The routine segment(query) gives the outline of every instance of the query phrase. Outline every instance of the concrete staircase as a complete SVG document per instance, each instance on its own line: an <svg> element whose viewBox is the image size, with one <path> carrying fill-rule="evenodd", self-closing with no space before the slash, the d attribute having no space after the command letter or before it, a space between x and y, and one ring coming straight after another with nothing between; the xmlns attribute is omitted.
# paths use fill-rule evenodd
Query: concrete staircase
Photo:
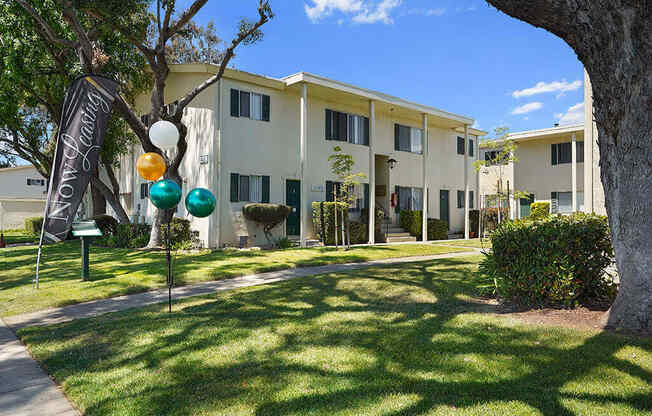
<svg viewBox="0 0 652 416"><path fill-rule="evenodd" d="M416 237L412 236L401 227L391 223L390 220L384 219L381 230L385 237L387 243L411 242L415 242L417 241Z"/></svg>

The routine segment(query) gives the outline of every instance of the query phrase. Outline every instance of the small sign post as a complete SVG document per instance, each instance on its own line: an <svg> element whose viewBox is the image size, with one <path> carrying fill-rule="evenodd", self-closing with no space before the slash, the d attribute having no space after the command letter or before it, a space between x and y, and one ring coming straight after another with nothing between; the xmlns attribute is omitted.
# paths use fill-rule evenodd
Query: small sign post
<svg viewBox="0 0 652 416"><path fill-rule="evenodd" d="M81 277L84 282L89 279L89 253L90 239L96 237L101 237L103 234L94 221L80 221L72 224L72 233L74 237L79 237L81 241L81 248L82 262Z"/></svg>

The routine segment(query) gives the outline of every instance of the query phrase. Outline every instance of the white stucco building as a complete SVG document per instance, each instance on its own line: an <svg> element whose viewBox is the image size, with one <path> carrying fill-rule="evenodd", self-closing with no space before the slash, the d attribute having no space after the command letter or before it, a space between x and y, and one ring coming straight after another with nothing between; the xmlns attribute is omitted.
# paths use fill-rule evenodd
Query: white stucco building
<svg viewBox="0 0 652 416"><path fill-rule="evenodd" d="M188 149L180 170L184 179L183 195L196 186L212 190L217 199L217 207L212 215L203 219L192 219L192 228L197 231L206 246L215 247L238 243L240 236L248 236L250 243L265 243L265 238L261 228L243 219L242 208L247 202L283 203L293 207L293 213L282 227L277 227L276 235L298 236L303 241L313 236L311 202L327 200L336 178L332 173L328 159L336 145L355 158L354 172L362 172L366 177L358 190L358 208L383 209L396 222L397 209L391 207L391 193L397 193L400 207L426 210L429 218L447 219L451 232L463 233L465 228L465 212L478 205L478 182L473 163L478 154L478 137L487 133L471 128L473 119L363 88L303 72L279 79L228 69L221 80L201 93L186 110L184 121L188 127ZM135 171L135 161L142 150L135 145L132 154L123 157L119 171L123 204L135 220L150 222L154 209L147 197L148 186ZM165 101L171 103L216 72L217 66L203 64L173 65L167 84ZM145 114L149 107L149 96L142 96L136 104ZM182 202L176 216L187 216ZM388 159L397 160L396 168L389 170ZM464 204L464 191L468 191L470 204ZM373 243L374 237L371 231L369 239Z"/></svg>
<svg viewBox="0 0 652 416"><path fill-rule="evenodd" d="M31 165L25 165L0 169L0 230L15 229L22 229L26 218L43 216L47 194L47 180L41 176L35 168Z"/></svg>

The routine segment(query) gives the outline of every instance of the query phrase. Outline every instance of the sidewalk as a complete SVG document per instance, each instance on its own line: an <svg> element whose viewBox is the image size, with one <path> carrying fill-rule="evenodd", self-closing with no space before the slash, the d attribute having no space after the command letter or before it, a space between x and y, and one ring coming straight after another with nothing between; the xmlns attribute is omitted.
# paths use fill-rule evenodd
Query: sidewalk
<svg viewBox="0 0 652 416"><path fill-rule="evenodd" d="M25 347L16 337L0 318L0 416L35 416L39 415L66 416L78 416L79 414L72 406L55 384L32 358Z"/></svg>
<svg viewBox="0 0 652 416"><path fill-rule="evenodd" d="M180 299L222 291L282 281L300 277L326 273L339 272L379 265L397 264L467 256L480 253L479 249L469 248L469 251L426 256L417 256L378 260L358 263L351 263L289 269L280 271L255 274L211 282L206 282L174 288L172 292L173 302ZM11 327L15 331L23 327L32 326L49 325L83 318L87 318L132 308L140 307L152 304L166 302L168 297L167 288L162 288L156 290L135 294L106 299L97 300L59 308L55 308L3 318L7 326Z"/></svg>

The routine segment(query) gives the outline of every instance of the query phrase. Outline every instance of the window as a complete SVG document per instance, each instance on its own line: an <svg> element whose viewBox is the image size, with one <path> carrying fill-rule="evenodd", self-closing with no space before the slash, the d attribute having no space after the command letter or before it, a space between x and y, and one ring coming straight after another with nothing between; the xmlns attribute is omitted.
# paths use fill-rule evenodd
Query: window
<svg viewBox="0 0 652 416"><path fill-rule="evenodd" d="M568 163L572 163L572 142L567 142L565 143L557 143L551 145L551 161L552 165L555 165ZM584 161L584 141L580 142L576 142L577 162L582 164Z"/></svg>
<svg viewBox="0 0 652 416"><path fill-rule="evenodd" d="M325 136L326 140L333 140L347 142L354 144L369 145L369 119L363 116L344 113L326 109L325 112Z"/></svg>
<svg viewBox="0 0 652 416"><path fill-rule="evenodd" d="M27 178L27 186L45 186L45 179L35 179Z"/></svg>
<svg viewBox="0 0 652 416"><path fill-rule="evenodd" d="M471 139L469 139L469 156L472 157L474 156L474 141Z"/></svg>
<svg viewBox="0 0 652 416"><path fill-rule="evenodd" d="M231 173L230 202L257 202L268 203L270 199L270 176L252 175L242 175L235 173Z"/></svg>
<svg viewBox="0 0 652 416"><path fill-rule="evenodd" d="M458 189L457 194L457 208L463 208L465 207L464 202L464 191L459 191Z"/></svg>
<svg viewBox="0 0 652 416"><path fill-rule="evenodd" d="M551 213L572 213L572 192L551 192Z"/></svg>
<svg viewBox="0 0 652 416"><path fill-rule="evenodd" d="M474 191L469 191L469 207L470 209L474 209Z"/></svg>
<svg viewBox="0 0 652 416"><path fill-rule="evenodd" d="M495 150L487 151L489 150L485 151L484 152L484 160L490 164L491 165L497 165L499 161L502 151L503 150ZM507 164L509 157L508 155L503 155L503 159L508 159L501 164Z"/></svg>
<svg viewBox="0 0 652 416"><path fill-rule="evenodd" d="M464 138L458 136L457 139L457 154L462 155L466 154L465 153L465 147Z"/></svg>
<svg viewBox="0 0 652 416"><path fill-rule="evenodd" d="M249 118L255 120L266 121L270 121L270 97L267 95L243 91L235 89L231 89L231 116Z"/></svg>
<svg viewBox="0 0 652 416"><path fill-rule="evenodd" d="M148 198L149 196L149 191L150 187L152 184L151 182L147 182L145 183L141 183L140 186L140 199L143 200Z"/></svg>
<svg viewBox="0 0 652 416"><path fill-rule="evenodd" d="M350 195L354 196L356 198L350 203L349 212L355 212L360 211L369 207L369 200L370 196L369 189L369 184L364 183L354 188L349 190ZM338 199L345 197L341 194L340 190L343 185L342 183L333 181L326 181L326 202L334 202L336 192Z"/></svg>
<svg viewBox="0 0 652 416"><path fill-rule="evenodd" d="M400 186L396 186L395 191L398 197L398 202L396 206L396 211L399 212L402 210L421 210L423 207L423 193L422 188L406 187Z"/></svg>
<svg viewBox="0 0 652 416"><path fill-rule="evenodd" d="M423 130L417 128L396 124L395 125L395 150L421 154L423 153Z"/></svg>

